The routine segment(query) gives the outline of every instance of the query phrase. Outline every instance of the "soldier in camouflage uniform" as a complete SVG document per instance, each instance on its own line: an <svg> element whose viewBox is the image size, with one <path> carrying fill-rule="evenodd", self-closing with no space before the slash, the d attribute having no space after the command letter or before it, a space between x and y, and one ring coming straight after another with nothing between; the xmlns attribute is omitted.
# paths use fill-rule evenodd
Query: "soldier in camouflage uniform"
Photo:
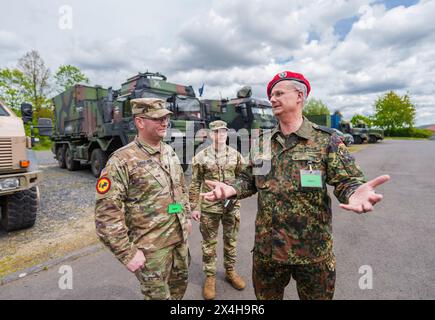
<svg viewBox="0 0 435 320"><path fill-rule="evenodd" d="M333 299L335 283L335 257L333 251L331 200L327 192L326 183L335 187L334 193L344 209L360 213L372 211L374 204L382 200L382 195L374 193L374 188L388 180L389 176L381 176L368 182L341 140L331 129L315 125L302 116L302 109L310 90L310 85L303 75L287 71L277 74L268 85L267 92L279 124L271 133L260 136L258 148L253 148L249 165L231 186L219 182L205 181L214 191L202 194L208 201L233 197L244 198L258 192L258 211L256 219L254 252L253 257L253 283L257 299L282 299L284 291L291 278L295 279L299 297L303 299Z"/></svg>
<svg viewBox="0 0 435 320"><path fill-rule="evenodd" d="M132 111L138 134L134 141L113 153L101 175L97 183L96 205L95 209L96 231L101 240L130 271L135 273L141 285L141 289L145 299L182 299L187 287L189 253L187 239L191 227L190 218L190 206L182 169L177 156L171 147L161 141L165 135L171 112L165 108L165 102L160 99L131 99Z"/></svg>
<svg viewBox="0 0 435 320"><path fill-rule="evenodd" d="M210 188L203 182L207 180L214 180L228 183L232 182L243 168L244 162L242 155L236 150L226 145L228 127L224 121L218 120L210 123L210 136L213 144L196 154L192 162L192 179L189 192L192 214L192 218L200 221L200 230L202 235L203 269L206 276L203 291L203 295L206 300L215 299L216 256L217 236L220 222L222 222L223 228L224 252L224 266L226 270L226 280L230 282L235 289L242 290L245 286L245 281L235 272L237 238L240 222L240 206L239 201L233 201L210 202L199 197L201 190L209 192Z"/></svg>

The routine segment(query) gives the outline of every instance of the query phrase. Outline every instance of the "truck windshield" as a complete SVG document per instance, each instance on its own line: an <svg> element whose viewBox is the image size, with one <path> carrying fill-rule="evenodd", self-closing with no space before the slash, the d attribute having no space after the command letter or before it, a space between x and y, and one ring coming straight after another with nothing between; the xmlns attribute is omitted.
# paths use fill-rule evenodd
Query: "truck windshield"
<svg viewBox="0 0 435 320"><path fill-rule="evenodd" d="M9 115L3 107L4 106L0 105L0 116L9 116Z"/></svg>
<svg viewBox="0 0 435 320"><path fill-rule="evenodd" d="M271 107L269 106L258 105L253 107L252 108L253 115L256 120L264 120L276 123L276 118L275 118Z"/></svg>
<svg viewBox="0 0 435 320"><path fill-rule="evenodd" d="M187 118L194 118L199 119L201 118L200 111L200 104L198 100L194 98L183 96L178 95L176 98L176 102L178 107L178 114Z"/></svg>
<svg viewBox="0 0 435 320"><path fill-rule="evenodd" d="M178 107L177 114L177 119L194 120L201 118L200 111L200 104L198 99L181 95L177 95L175 100ZM148 98L158 98L167 101L167 99L173 97L172 95L150 92L143 92L141 97ZM174 111L174 107L172 102L168 102L166 107L172 111Z"/></svg>

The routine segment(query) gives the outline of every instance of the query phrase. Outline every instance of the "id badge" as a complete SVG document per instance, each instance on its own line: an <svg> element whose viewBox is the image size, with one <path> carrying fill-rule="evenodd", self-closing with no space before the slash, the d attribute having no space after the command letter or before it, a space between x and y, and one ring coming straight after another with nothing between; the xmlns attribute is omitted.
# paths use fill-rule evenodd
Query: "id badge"
<svg viewBox="0 0 435 320"><path fill-rule="evenodd" d="M168 214L177 214L182 212L183 210L183 206L179 203L172 203L168 205Z"/></svg>
<svg viewBox="0 0 435 320"><path fill-rule="evenodd" d="M301 186L303 188L323 188L322 178L322 174L320 170L311 170L313 171L307 170L300 170L300 174Z"/></svg>

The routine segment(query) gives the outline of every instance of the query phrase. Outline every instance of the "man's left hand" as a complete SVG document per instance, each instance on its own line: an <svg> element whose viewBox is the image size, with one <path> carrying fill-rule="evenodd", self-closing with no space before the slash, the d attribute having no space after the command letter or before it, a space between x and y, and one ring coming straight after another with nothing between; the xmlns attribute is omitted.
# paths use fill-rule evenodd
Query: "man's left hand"
<svg viewBox="0 0 435 320"><path fill-rule="evenodd" d="M350 196L348 204L340 204L340 208L358 213L364 213L369 212L373 210L373 206L378 202L382 200L383 196L375 193L375 188L380 185L386 182L391 178L387 175L382 175L372 180L367 182L356 189L356 191Z"/></svg>

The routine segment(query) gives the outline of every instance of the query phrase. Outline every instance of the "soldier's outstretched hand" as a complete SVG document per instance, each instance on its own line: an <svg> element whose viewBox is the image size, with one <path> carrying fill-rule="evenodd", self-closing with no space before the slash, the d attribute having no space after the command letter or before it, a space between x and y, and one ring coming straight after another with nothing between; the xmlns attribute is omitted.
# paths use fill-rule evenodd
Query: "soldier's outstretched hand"
<svg viewBox="0 0 435 320"><path fill-rule="evenodd" d="M212 189L210 192L204 193L200 193L201 196L205 199L209 201L213 201L222 200L233 196L236 195L236 190L232 187L222 182L207 180L205 180L205 183Z"/></svg>
<svg viewBox="0 0 435 320"><path fill-rule="evenodd" d="M386 182L390 179L390 175L382 175L372 180L367 182L356 189L356 190L349 199L349 204L340 204L340 208L358 213L365 213L373 210L373 206L378 202L382 200L383 196L375 192L375 188L380 185Z"/></svg>

